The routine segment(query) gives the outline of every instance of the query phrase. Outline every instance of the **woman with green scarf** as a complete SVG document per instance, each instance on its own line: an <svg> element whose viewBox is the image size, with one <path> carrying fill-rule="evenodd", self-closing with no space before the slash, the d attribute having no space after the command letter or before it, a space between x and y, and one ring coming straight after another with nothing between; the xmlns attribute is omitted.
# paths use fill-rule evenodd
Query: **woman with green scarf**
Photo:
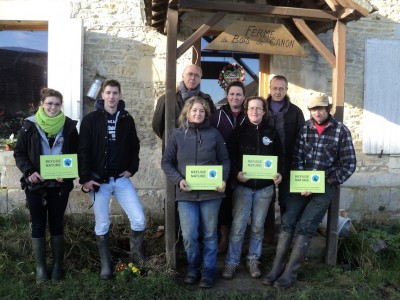
<svg viewBox="0 0 400 300"><path fill-rule="evenodd" d="M73 187L73 179L58 178L54 180L44 180L40 174L40 155L53 155L77 153L78 143L78 132L76 126L77 122L65 116L61 109L63 98L61 93L53 89L44 88L40 91L41 97L40 105L36 114L26 118L20 132L14 152L15 163L23 175L21 179L21 187L25 190L27 202L31 218L32 244L36 265L36 283L43 283L51 278L54 282L63 278L62 265L64 254L64 235L63 218L67 206L69 194ZM48 222L50 232L53 260L51 276L47 273L46 260L46 246L45 231Z"/></svg>

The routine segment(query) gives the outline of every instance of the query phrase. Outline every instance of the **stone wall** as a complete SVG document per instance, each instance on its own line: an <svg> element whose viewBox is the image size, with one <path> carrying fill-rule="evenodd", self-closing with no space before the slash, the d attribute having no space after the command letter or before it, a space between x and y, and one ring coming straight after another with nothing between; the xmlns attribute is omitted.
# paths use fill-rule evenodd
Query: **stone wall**
<svg viewBox="0 0 400 300"><path fill-rule="evenodd" d="M151 128L151 120L156 100L165 91L166 37L145 26L143 1L137 0L104 1L100 0L77 0L70 2L70 17L84 19L83 92L87 92L96 74L119 80L122 85L123 98L126 102L127 109L135 119L141 146L139 171L132 180L144 204L146 213L158 217L163 217L163 204L165 180L160 166L161 154L161 142L154 134ZM384 220L399 219L400 205L400 157L366 155L362 154L362 137L364 45L366 38L399 38L400 8L397 0L370 0L380 10L367 17L347 25L347 49L344 123L351 129L358 156L357 171L341 189L341 207L349 211L350 217L358 220L369 219ZM307 58L288 57L276 55L272 57L272 73L286 75L290 81L289 93L294 102L300 106L307 117L306 102L311 91L319 91L331 94L332 68L307 42L301 46L310 54ZM19 172L13 164L13 159L8 152L0 152L1 187L0 192L0 213L10 213L16 208L24 206L24 195L19 188ZM88 208L90 199L77 188L72 193L67 212L73 214L92 212ZM184 20L182 24L178 44L183 41L209 17L205 14L198 14ZM178 69L177 76L178 82L184 66L192 61L190 49L177 63ZM237 19L243 20L250 18L241 16L227 16L216 26L222 28ZM318 36L330 50L332 48L332 31ZM83 114L93 110L93 103L86 99ZM119 205L112 203L112 212L118 215L121 211Z"/></svg>
<svg viewBox="0 0 400 300"><path fill-rule="evenodd" d="M349 216L357 220L370 219L384 221L399 219L400 199L400 157L385 155L381 156L362 154L364 91L364 65L365 43L367 38L400 39L400 7L397 0L382 1L372 0L371 3L379 10L366 17L354 22L348 23L347 28L345 99L344 122L351 131L357 153L357 169L354 175L342 186L340 207L349 211ZM306 101L309 93L313 90L324 92L331 94L331 85L332 75L330 66L310 44L302 44L309 54L308 58L288 58L281 56L274 56L272 60L272 73L287 75L289 82L289 93L295 103L301 107L306 117L310 115L306 109ZM332 38L332 31L318 36L329 49L333 49Z"/></svg>

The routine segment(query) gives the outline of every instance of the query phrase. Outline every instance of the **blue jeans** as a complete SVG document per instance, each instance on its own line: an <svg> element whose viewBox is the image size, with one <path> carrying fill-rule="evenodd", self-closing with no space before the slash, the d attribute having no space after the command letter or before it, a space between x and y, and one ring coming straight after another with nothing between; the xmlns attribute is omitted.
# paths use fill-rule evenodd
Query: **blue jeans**
<svg viewBox="0 0 400 300"><path fill-rule="evenodd" d="M111 194L115 197L124 211L127 215L130 222L131 229L135 231L143 231L146 225L146 221L142 205L134 187L129 178L116 178L110 177L109 183L104 183L100 185L100 189L95 195L95 200L93 199L94 193L90 192L91 197L94 202L93 206L95 217L95 231L96 235L103 235L108 233L111 222L109 215L109 209Z"/></svg>
<svg viewBox="0 0 400 300"><path fill-rule="evenodd" d="M178 206L180 222L185 250L187 255L188 267L188 272L199 274L201 268L201 275L210 278L214 278L216 273L217 243L217 229L218 213L221 202L221 199L214 199L216 200L194 201L178 201ZM201 257L198 238L200 231L202 246L202 255Z"/></svg>
<svg viewBox="0 0 400 300"><path fill-rule="evenodd" d="M235 189L233 195L233 220L229 239L228 254L224 263L237 266L240 263L241 251L247 225L250 214L251 214L251 227L249 248L248 252L247 259L252 260L258 260L262 253L262 243L264 236L264 225L269 206L274 193L274 186L272 185L264 188L256 189L252 189L238 185Z"/></svg>
<svg viewBox="0 0 400 300"><path fill-rule="evenodd" d="M298 230L298 234L312 238L312 237L322 220L332 200L336 187L332 187L329 183L325 182L325 193L316 193L306 197L299 194L291 194L287 203L287 209L282 220L282 230L289 233L294 234L297 223Z"/></svg>

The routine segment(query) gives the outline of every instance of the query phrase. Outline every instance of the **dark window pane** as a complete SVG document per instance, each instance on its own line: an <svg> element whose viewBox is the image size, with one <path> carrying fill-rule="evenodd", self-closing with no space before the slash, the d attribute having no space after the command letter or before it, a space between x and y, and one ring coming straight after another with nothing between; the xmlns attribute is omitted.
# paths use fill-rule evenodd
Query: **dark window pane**
<svg viewBox="0 0 400 300"><path fill-rule="evenodd" d="M17 133L24 118L32 114L35 110L39 103L39 90L47 85L47 63L48 59L47 46L48 44L47 31L35 31L5 30L0 32L0 116L0 137L7 137L12 133Z"/></svg>

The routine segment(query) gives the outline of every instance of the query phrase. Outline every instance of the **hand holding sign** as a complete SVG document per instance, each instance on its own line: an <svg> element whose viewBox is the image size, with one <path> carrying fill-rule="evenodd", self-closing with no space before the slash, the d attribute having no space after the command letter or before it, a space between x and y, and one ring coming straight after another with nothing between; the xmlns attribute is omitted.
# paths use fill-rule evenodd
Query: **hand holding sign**
<svg viewBox="0 0 400 300"><path fill-rule="evenodd" d="M221 192L221 193L225 191L226 185L225 181L222 181L222 186L220 187L216 187L215 191L220 192Z"/></svg>
<svg viewBox="0 0 400 300"><path fill-rule="evenodd" d="M191 190L185 179L182 179L179 183L179 188L183 191L187 191L187 192L191 191Z"/></svg>

